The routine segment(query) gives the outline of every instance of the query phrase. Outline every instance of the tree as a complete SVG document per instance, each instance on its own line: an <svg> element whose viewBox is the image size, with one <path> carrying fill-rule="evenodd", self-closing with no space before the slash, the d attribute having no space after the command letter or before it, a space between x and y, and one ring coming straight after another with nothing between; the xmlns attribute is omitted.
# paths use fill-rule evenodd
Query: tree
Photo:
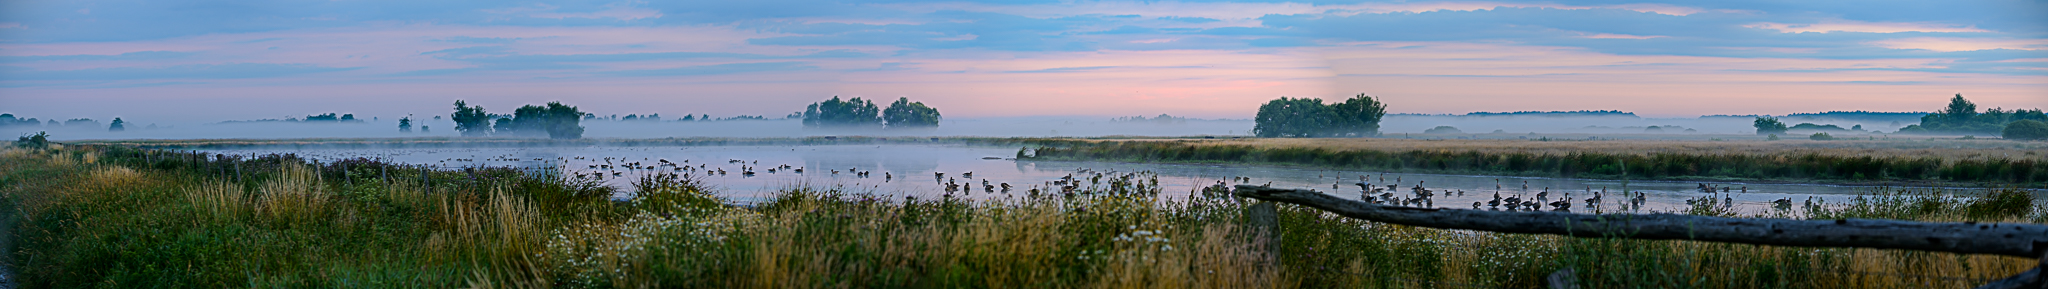
<svg viewBox="0 0 2048 289"><path fill-rule="evenodd" d="M1756 117L1753 126L1757 129L1756 133L1759 134L1770 135L1781 134L1787 131L1788 129L1785 124L1776 118L1762 117Z"/></svg>
<svg viewBox="0 0 2048 289"><path fill-rule="evenodd" d="M545 108L542 120L543 128L550 138L559 139L579 139L585 130L580 124L580 120L590 115L579 111L576 107L563 105L559 102L549 102Z"/></svg>
<svg viewBox="0 0 2048 289"><path fill-rule="evenodd" d="M1334 117L1329 107L1324 105L1321 99L1281 97L1261 106L1255 118L1254 135L1261 137L1314 137L1319 132L1325 131Z"/></svg>
<svg viewBox="0 0 2048 289"><path fill-rule="evenodd" d="M1968 122L1974 118L1977 114L1976 110L1977 106L1973 103L1963 98L1962 94L1956 94L1951 100L1946 109L1940 113L1947 123L1963 123Z"/></svg>
<svg viewBox="0 0 2048 289"><path fill-rule="evenodd" d="M494 125L495 129L494 133L497 134L510 136L517 134L518 128L514 122L513 118L507 117L501 117L496 120Z"/></svg>
<svg viewBox="0 0 2048 289"><path fill-rule="evenodd" d="M937 127L942 117L936 109L927 106L920 102L909 102L906 97L899 97L899 100L892 103L883 112L883 118L888 128L896 128Z"/></svg>
<svg viewBox="0 0 2048 289"><path fill-rule="evenodd" d="M1341 103L1331 105L1331 110L1335 114L1332 121L1332 129L1329 133L1333 136L1350 136L1363 137L1379 135L1379 124L1385 113L1386 105L1365 94L1360 94Z"/></svg>
<svg viewBox="0 0 2048 289"><path fill-rule="evenodd" d="M2002 137L2007 139L2018 140L2048 140L2048 122L2033 120L2020 120L2006 124L2002 131Z"/></svg>
<svg viewBox="0 0 2048 289"><path fill-rule="evenodd" d="M117 117L118 118L113 119L109 128L109 132L120 132L125 130L125 122L121 118Z"/></svg>
<svg viewBox="0 0 2048 289"><path fill-rule="evenodd" d="M846 101L841 101L839 97L835 96L829 100L809 105L804 114L803 123L805 127L819 127L823 128L840 127L869 127L882 126L883 122L879 115L880 109L870 101L856 97Z"/></svg>
<svg viewBox="0 0 2048 289"><path fill-rule="evenodd" d="M400 132L405 133L411 133L412 123L409 116L399 119L399 126Z"/></svg>
<svg viewBox="0 0 2048 289"><path fill-rule="evenodd" d="M488 135L491 131L491 117L482 106L467 106L463 100L458 100L454 102L455 110L450 118L456 123L455 131L456 130L465 136L481 136Z"/></svg>

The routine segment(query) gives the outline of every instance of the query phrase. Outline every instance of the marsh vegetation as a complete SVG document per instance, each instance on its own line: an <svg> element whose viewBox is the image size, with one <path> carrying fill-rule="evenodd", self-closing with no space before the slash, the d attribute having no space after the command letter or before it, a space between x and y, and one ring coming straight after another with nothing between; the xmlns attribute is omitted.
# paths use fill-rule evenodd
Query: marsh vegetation
<svg viewBox="0 0 2048 289"><path fill-rule="evenodd" d="M1646 241L1590 236L1571 237L1442 230L1365 222L1294 206L1280 205L1276 230L1246 226L1246 201L1207 188L1184 198L1164 198L1151 174L1127 173L1066 193L1021 194L1005 199L904 198L804 186L781 189L773 199L737 207L697 180L658 173L634 183L630 199L611 199L612 188L564 177L561 172L506 169L430 170L364 160L311 163L290 154L243 158L112 147L50 145L47 149L0 149L0 181L10 261L28 287L566 287L1207 287L1536 287L1544 276L1570 266L1587 287L1734 288L1847 288L1964 287L2009 275L2035 264L2033 259L1865 249L1772 247L1683 241ZM1703 203L1687 211L1703 215L1804 218L1849 218L2040 223L2045 220L2031 194L2014 190L1882 190L1846 202L1773 211L1742 211Z"/></svg>

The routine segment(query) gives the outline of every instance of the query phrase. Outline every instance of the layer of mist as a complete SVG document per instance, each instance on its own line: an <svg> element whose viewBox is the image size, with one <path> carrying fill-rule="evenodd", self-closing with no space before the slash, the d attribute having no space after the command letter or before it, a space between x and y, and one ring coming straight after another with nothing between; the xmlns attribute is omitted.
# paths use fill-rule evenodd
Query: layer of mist
<svg viewBox="0 0 2048 289"><path fill-rule="evenodd" d="M806 129L799 120L663 121L632 121L584 120L585 138L752 137L794 137L847 135L890 136L1069 137L1141 136L1146 137L1199 136L1249 136L1255 123L1250 120L1189 120L1176 122L1126 121L1097 117L1044 117L948 119L935 129ZM1657 135L1753 135L1752 116L1711 116L1695 118L1645 118L1626 116L1464 115L1427 115L1399 114L1385 116L1380 131L1389 137L1446 137L1491 134L1623 134L1653 137ZM418 121L412 133L400 133L395 121L372 121L348 123L322 122L266 122L161 125L130 123L125 131L111 133L103 126L0 126L0 133L23 135L47 130L55 140L167 139L270 139L331 138L452 137L460 135L448 119ZM1892 131L1910 123L1896 121L1807 117L1783 117L1788 125L1807 123L1841 126L1842 131L1793 130L1787 135L1802 135L1820 132L1851 135ZM1426 133L1439 125L1457 128L1456 133ZM1864 131L1846 130L1861 124Z"/></svg>

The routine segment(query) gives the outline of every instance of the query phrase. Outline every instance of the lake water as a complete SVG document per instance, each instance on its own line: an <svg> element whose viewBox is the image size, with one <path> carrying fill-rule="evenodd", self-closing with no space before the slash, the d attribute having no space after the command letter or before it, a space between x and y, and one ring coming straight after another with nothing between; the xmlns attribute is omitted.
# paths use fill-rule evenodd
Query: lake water
<svg viewBox="0 0 2048 289"><path fill-rule="evenodd" d="M518 167L558 167L574 173L605 174L606 183L629 191L631 179L655 172L675 172L671 165L651 169L622 169L634 161L640 166L659 166L659 160L702 169L687 170L725 196L741 202L758 200L778 189L805 186L896 196L936 197L945 194L945 181L964 183L969 191L950 195L968 198L998 198L1022 193L1070 175L1085 179L1089 172L1154 172L1165 193L1176 198L1220 181L1313 189L1352 199L1360 199L1360 178L1375 185L1399 184L1396 195L1408 197L1411 186L1422 185L1439 192L1433 203L1436 207L1470 208L1473 202L1491 201L1493 193L1530 198L1547 188L1554 200L1569 192L1575 200L1574 211L1586 211L1583 200L1594 191L1607 191L1604 208L1618 208L1623 187L1645 194L1644 211L1670 211L1684 209L1686 199L1708 196L1696 189L1699 183L1391 173L1261 166L1248 166L1011 160L1019 148L954 145L786 145L778 146L686 146L382 149L283 149L269 148L213 150L209 152L227 154L291 153L323 161L362 157L402 163L454 168L466 166ZM1838 203L1872 191L1875 187L1802 184L1712 183L1716 187L1729 187L1735 192L1716 195L1717 201L1731 201L1740 211L1755 212L1770 210L1772 200L1791 199L1795 207L1809 199ZM983 191L983 180L992 185L1011 184L1015 188L1009 193ZM754 176L743 176L742 166L754 167ZM767 170L783 166L805 169L801 174L789 169ZM859 177L854 171L870 172L867 177ZM1241 176L1249 182L1230 181ZM704 173L725 170L726 174ZM1463 191L1463 195L1443 193Z"/></svg>

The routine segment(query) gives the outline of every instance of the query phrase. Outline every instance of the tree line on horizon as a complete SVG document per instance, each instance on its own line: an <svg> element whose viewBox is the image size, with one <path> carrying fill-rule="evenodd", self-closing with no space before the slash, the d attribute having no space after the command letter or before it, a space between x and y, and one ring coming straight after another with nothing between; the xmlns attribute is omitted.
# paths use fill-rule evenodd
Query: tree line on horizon
<svg viewBox="0 0 2048 289"><path fill-rule="evenodd" d="M2048 115L2040 109L2018 109L2007 111L2000 108L1994 108L1978 113L1976 104L1965 99L1962 94L1956 94L1945 109L1921 116L1921 123L1902 127L1895 133L1906 134L1997 134L2006 139L2029 140L2048 139ZM1769 135L1774 139L1790 130L1802 129L1823 130L1845 130L1837 126L1805 123L1789 127L1778 118L1758 116L1753 123L1758 135ZM1817 140L1834 139L1823 131L1808 137ZM1860 130L1860 126L1851 130Z"/></svg>

